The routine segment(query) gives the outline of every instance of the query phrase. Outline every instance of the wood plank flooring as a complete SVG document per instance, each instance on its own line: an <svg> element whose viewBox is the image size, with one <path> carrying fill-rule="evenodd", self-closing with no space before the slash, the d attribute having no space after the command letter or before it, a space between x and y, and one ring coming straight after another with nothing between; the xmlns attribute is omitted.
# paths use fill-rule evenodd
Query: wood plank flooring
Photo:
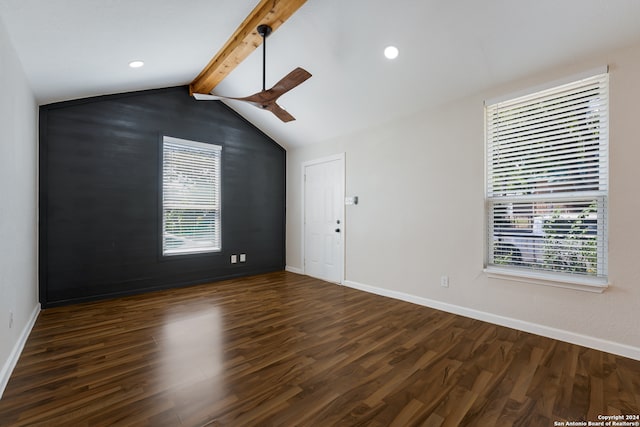
<svg viewBox="0 0 640 427"><path fill-rule="evenodd" d="M0 426L415 426L552 426L561 421L597 420L598 415L640 415L640 362L395 300L369 294L283 271L259 276L99 302L45 310L40 315L0 403Z"/></svg>

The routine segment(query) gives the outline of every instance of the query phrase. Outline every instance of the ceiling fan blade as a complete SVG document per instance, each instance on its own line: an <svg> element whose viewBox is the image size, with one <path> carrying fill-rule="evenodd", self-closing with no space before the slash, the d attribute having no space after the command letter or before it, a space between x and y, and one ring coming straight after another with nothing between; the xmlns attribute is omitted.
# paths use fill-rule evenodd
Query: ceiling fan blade
<svg viewBox="0 0 640 427"><path fill-rule="evenodd" d="M264 108L270 111L280 119L281 121L286 122L294 121L296 119L293 116L277 104L277 103L273 102Z"/></svg>
<svg viewBox="0 0 640 427"><path fill-rule="evenodd" d="M197 100L230 100L245 101L253 104L258 107L262 108L262 104L260 101L263 97L256 97L264 93L260 92L259 93L246 97L239 98L237 97L230 97L226 96L209 94L193 93L193 97Z"/></svg>
<svg viewBox="0 0 640 427"><path fill-rule="evenodd" d="M193 93L192 96L197 100L231 100L244 101L253 104L258 107L263 108L262 105L272 100L269 96L265 96L266 92L267 91L254 94L247 97L231 97L219 95L197 93Z"/></svg>
<svg viewBox="0 0 640 427"><path fill-rule="evenodd" d="M274 100L269 91L267 90L250 95L246 97L238 98L231 98L231 99L248 102L262 108L262 106L270 102L273 102Z"/></svg>
<svg viewBox="0 0 640 427"><path fill-rule="evenodd" d="M292 71L275 84L272 88L267 91L277 94L276 98L296 87L308 79L312 76L309 72L300 67L298 67Z"/></svg>
<svg viewBox="0 0 640 427"><path fill-rule="evenodd" d="M225 98L227 99L231 99L249 102L259 107L265 108L262 106L275 102L280 96L304 82L312 76L309 72L299 67L298 67L283 78L270 89L265 90L243 98Z"/></svg>
<svg viewBox="0 0 640 427"><path fill-rule="evenodd" d="M268 91L263 91L250 96L242 98L237 98L206 94L194 93L193 95L196 100L222 100L227 99L247 102L259 108L269 110L281 120L287 122L295 120L293 116L273 101L270 98Z"/></svg>
<svg viewBox="0 0 640 427"><path fill-rule="evenodd" d="M197 100L215 100L228 99L227 97L214 95L210 94L193 93L193 97Z"/></svg>

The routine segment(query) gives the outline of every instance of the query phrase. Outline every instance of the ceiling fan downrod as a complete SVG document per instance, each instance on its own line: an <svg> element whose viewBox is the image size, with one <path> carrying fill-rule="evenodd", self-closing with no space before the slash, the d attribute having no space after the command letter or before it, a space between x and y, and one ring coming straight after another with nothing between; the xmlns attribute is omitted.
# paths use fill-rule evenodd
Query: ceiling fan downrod
<svg viewBox="0 0 640 427"><path fill-rule="evenodd" d="M257 31L259 35L263 37L263 69L262 90L265 91L266 89L266 39L272 32L272 28L268 25L262 24L257 27Z"/></svg>

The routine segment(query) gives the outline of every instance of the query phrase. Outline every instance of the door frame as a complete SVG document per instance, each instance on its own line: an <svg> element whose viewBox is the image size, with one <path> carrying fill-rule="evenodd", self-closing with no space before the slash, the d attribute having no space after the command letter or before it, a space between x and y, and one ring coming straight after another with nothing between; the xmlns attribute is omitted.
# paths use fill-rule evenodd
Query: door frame
<svg viewBox="0 0 640 427"><path fill-rule="evenodd" d="M340 209L342 220L341 227L342 241L339 253L341 263L340 270L339 284L343 285L345 278L345 263L346 229L345 206L344 202L345 198L346 183L345 172L345 152L336 154L304 162L301 165L301 187L302 191L301 204L301 249L302 273L306 275L306 244L305 246L306 225L305 221L306 215L306 200L305 196L306 186L306 168L314 165L336 161L340 161L340 168L341 176L339 193L340 197Z"/></svg>

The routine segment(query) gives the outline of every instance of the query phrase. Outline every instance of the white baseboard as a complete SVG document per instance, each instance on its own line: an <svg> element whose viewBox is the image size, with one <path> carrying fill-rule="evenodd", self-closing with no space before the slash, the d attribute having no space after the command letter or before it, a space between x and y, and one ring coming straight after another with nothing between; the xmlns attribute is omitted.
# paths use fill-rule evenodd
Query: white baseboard
<svg viewBox="0 0 640 427"><path fill-rule="evenodd" d="M288 266L288 265L284 267L286 271L298 274L304 275L304 270L296 267Z"/></svg>
<svg viewBox="0 0 640 427"><path fill-rule="evenodd" d="M511 328L582 346L591 348L626 357L640 361L640 348L572 332L490 313L443 302L377 287L367 285L353 281L345 280L344 285L355 289L420 305L494 324Z"/></svg>
<svg viewBox="0 0 640 427"><path fill-rule="evenodd" d="M36 321L41 308L39 302L34 308L27 323L23 329L8 358L5 362L0 371L0 398L1 398L8 383L10 377L18 361L28 337Z"/></svg>

